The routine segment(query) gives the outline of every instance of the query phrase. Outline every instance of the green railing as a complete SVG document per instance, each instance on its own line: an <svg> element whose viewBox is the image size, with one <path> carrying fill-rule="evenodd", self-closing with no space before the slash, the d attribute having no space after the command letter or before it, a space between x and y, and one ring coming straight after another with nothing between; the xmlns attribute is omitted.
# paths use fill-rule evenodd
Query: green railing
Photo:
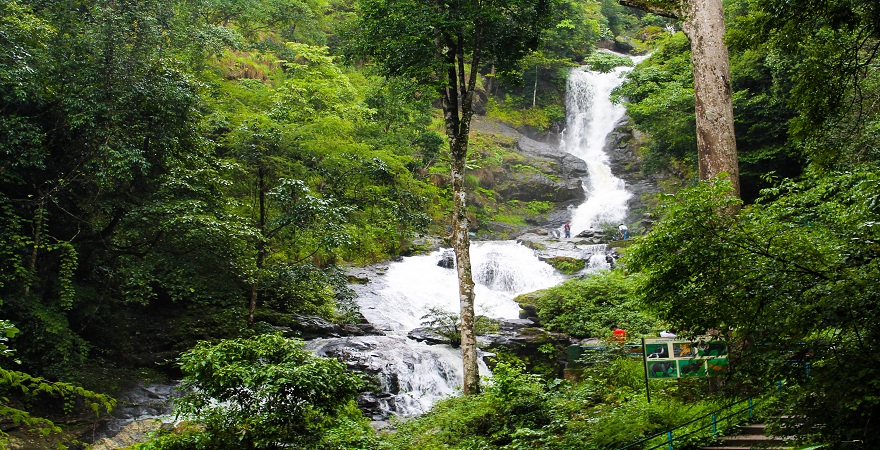
<svg viewBox="0 0 880 450"><path fill-rule="evenodd" d="M628 450L632 449L649 450L653 450L664 448L670 450L674 450L676 439L680 442L684 438L695 434L704 432L711 429L712 435L717 437L719 424L738 416L744 412L748 413L747 419L750 420L754 418L754 412L756 403L753 397L750 397L731 404L712 412L696 418L688 422L666 431L661 432L619 448L618 450ZM706 421L706 424L697 428L681 433L675 433L701 421ZM653 441L662 439L662 442L649 447L643 447ZM734 409L744 404L742 408L734 410Z"/></svg>

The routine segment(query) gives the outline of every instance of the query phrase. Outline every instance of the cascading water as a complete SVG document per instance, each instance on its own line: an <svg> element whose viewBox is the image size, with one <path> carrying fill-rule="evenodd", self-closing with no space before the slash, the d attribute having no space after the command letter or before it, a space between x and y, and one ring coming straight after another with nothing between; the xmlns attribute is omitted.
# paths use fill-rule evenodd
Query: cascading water
<svg viewBox="0 0 880 450"><path fill-rule="evenodd" d="M625 107L611 102L610 97L611 91L623 82L623 74L631 69L627 67L619 67L608 73L591 71L584 67L572 69L568 78L566 103L567 113L566 125L561 145L563 150L585 161L588 167L588 177L584 182L587 200L573 211L571 223L573 234L591 228L597 228L605 224L619 224L626 218L627 202L632 194L626 191L624 182L612 174L605 148L607 136L613 131L615 124L625 115ZM632 58L637 62L643 58Z"/></svg>
<svg viewBox="0 0 880 450"><path fill-rule="evenodd" d="M442 310L457 314L459 307L457 271L437 265L449 250L438 250L429 255L415 256L390 264L384 274L372 276L367 285L354 285L361 311L367 320L387 335L378 336L319 339L308 342L307 347L319 355L336 357L377 376L383 391L363 401L386 414L410 415L424 413L439 399L457 393L462 381L460 351L444 345L429 345L406 338L408 332L422 325L422 318L432 310ZM561 148L587 162L589 176L584 182L587 199L573 214L572 224L581 230L624 219L628 197L623 181L612 175L604 149L606 138L625 111L608 100L611 90L622 82L623 68L606 74L586 71L582 68L571 71L567 97L568 118ZM549 287L559 283L565 278L538 258L533 251L512 241L472 242L471 255L475 286L475 307L478 314L501 319L518 318L519 307L512 299L519 294ZM590 255L587 271L608 267L605 244L575 246L574 258Z"/></svg>
<svg viewBox="0 0 880 450"><path fill-rule="evenodd" d="M390 265L384 275L375 277L368 285L354 286L362 313L368 321L388 335L382 336L319 339L308 342L307 347L319 355L339 357L354 366L378 375L385 391L373 400L382 411L403 415L418 414L427 411L436 400L456 393L462 382L461 352L448 346L419 343L407 338L407 333L422 324L422 320L432 309L458 313L459 307L457 271L439 266L444 250L438 250L428 255L414 256ZM500 319L517 319L520 307L512 300L518 294L550 287L565 279L549 265L539 260L532 250L511 241L474 242L471 247L472 266L475 280L475 309L478 314Z"/></svg>

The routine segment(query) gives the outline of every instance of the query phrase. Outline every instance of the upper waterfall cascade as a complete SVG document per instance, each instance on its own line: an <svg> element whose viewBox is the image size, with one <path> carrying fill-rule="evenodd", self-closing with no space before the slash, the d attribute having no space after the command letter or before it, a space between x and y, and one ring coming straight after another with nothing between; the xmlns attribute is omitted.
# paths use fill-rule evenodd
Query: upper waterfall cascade
<svg viewBox="0 0 880 450"><path fill-rule="evenodd" d="M584 67L571 69L568 81L566 102L567 114L561 149L584 160L588 167L588 178L583 181L587 200L574 210L571 221L573 234L592 228L598 228L606 224L615 225L624 221L627 211L627 202L632 194L626 190L625 182L612 174L606 149L607 137L625 114L625 106L610 102L611 91L623 82L624 76L631 68L627 67L619 67L608 73L591 71ZM642 58L638 57L633 59L639 62Z"/></svg>

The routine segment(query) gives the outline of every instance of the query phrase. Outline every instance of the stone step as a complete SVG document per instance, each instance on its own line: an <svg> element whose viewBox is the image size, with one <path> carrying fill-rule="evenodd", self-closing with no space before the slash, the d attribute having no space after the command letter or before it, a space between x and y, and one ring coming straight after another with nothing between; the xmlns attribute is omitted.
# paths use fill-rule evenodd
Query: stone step
<svg viewBox="0 0 880 450"><path fill-rule="evenodd" d="M795 448L791 446L752 447L748 446L710 446L708 447L700 447L700 450L758 450L756 449L765 450L791 450Z"/></svg>
<svg viewBox="0 0 880 450"><path fill-rule="evenodd" d="M738 427L739 434L732 436L725 436L720 438L721 442L710 446L700 447L700 450L746 450L757 449L768 450L772 449L781 450L789 450L793 448L784 437L766 435L766 426L763 424L753 424Z"/></svg>
<svg viewBox="0 0 880 450"><path fill-rule="evenodd" d="M766 425L762 424L754 424L750 425L744 425L739 427L740 433L742 435L766 435Z"/></svg>
<svg viewBox="0 0 880 450"><path fill-rule="evenodd" d="M762 447L773 444L777 444L782 445L785 441L783 438L763 435L738 435L736 436L726 436L722 438L723 441L734 446L760 446Z"/></svg>

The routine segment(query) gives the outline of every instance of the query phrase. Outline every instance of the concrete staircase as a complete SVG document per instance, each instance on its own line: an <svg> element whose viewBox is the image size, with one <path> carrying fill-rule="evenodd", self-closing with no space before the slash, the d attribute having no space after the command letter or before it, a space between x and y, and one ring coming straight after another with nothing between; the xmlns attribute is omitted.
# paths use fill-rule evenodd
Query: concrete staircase
<svg viewBox="0 0 880 450"><path fill-rule="evenodd" d="M720 437L721 442L714 446L708 446L700 447L700 450L740 450L763 449L790 449L794 448L791 442L782 437L776 436L767 436L765 424L754 424L737 427L739 431L736 435Z"/></svg>

